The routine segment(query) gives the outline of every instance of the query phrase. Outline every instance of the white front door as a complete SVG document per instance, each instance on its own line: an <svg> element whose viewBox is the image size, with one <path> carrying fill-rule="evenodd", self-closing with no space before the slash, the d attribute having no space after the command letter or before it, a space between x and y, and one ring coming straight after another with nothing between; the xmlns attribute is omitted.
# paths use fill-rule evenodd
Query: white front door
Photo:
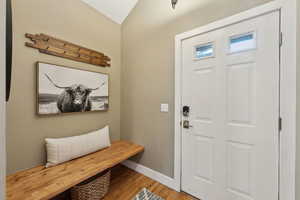
<svg viewBox="0 0 300 200"><path fill-rule="evenodd" d="M182 44L182 106L188 106L183 109L187 116L182 116L182 190L204 200L278 200L278 182L279 136L279 61L280 57L279 36L280 29L279 25L280 13L276 11L271 13L228 26L184 40Z"/></svg>

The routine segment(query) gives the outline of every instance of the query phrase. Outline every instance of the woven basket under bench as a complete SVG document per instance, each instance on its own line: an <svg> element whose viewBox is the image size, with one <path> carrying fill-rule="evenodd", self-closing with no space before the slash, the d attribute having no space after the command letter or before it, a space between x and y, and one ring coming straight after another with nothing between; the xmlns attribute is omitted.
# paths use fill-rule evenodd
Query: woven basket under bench
<svg viewBox="0 0 300 200"><path fill-rule="evenodd" d="M71 194L72 200L99 200L103 198L107 193L109 189L111 172L112 171L108 170L87 180L75 186L71 189Z"/></svg>

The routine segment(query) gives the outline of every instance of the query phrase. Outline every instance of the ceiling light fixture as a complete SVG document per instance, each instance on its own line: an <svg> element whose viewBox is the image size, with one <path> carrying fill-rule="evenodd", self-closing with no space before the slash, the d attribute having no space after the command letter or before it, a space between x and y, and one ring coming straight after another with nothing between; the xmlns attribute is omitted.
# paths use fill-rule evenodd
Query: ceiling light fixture
<svg viewBox="0 0 300 200"><path fill-rule="evenodd" d="M171 0L173 10L174 8L175 10L176 5L178 1L179 0Z"/></svg>

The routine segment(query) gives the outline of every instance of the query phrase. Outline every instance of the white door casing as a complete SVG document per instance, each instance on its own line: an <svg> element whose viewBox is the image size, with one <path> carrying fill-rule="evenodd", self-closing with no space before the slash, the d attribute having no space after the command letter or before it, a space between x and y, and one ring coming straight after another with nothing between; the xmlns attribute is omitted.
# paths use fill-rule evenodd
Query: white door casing
<svg viewBox="0 0 300 200"><path fill-rule="evenodd" d="M193 127L186 129L182 129L182 189L187 192L204 200L262 200L266 199L271 200L278 199L278 177L279 137L278 125L279 113L279 40L280 27L279 18L279 11L271 13L205 33L182 41L182 106L187 105L191 107L190 116L182 118L189 121ZM256 48L236 53L229 53L230 38L245 34L251 34L256 42ZM195 59L195 47L209 43L213 45L215 55L202 59Z"/></svg>

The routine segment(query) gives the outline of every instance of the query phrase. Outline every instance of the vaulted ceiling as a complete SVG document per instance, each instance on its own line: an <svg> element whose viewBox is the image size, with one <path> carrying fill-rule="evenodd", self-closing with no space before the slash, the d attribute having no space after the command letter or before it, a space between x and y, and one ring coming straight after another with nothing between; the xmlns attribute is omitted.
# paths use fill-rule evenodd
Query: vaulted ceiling
<svg viewBox="0 0 300 200"><path fill-rule="evenodd" d="M86 3L90 6L97 10L107 17L119 24L122 24L131 11L135 6L138 1L139 0L81 0Z"/></svg>

